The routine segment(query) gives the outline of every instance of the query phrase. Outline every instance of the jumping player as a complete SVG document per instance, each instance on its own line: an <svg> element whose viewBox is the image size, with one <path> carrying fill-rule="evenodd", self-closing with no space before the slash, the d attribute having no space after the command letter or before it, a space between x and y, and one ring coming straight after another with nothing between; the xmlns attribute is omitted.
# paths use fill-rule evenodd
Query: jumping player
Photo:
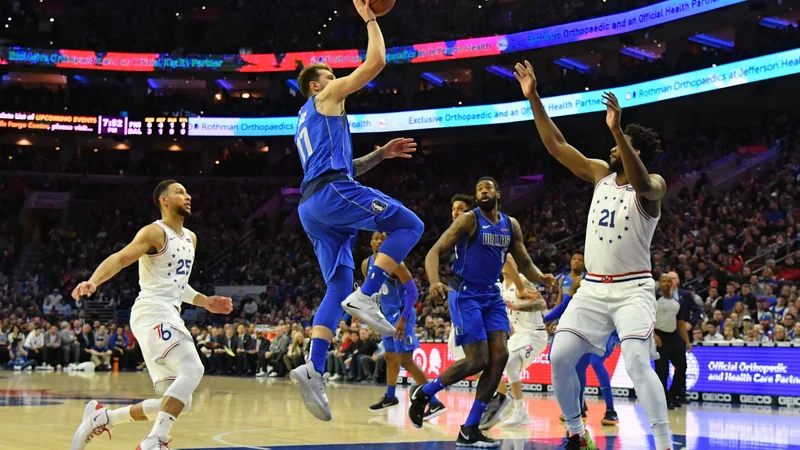
<svg viewBox="0 0 800 450"><path fill-rule="evenodd" d="M536 79L532 66L526 61L524 65L517 63L515 74L525 96L530 102L538 132L548 152L578 177L593 184L595 188L588 214L585 245L587 274L580 288L559 322L551 354L554 389L568 427L567 449L596 449L581 419L581 391L576 366L582 356L590 352L602 356L606 351L606 343L614 330L618 330L627 371L648 418L655 438L656 450L673 449L665 395L659 379L650 364L654 344L652 337L656 314L655 282L650 271L650 245L660 214L661 201L666 191L666 184L661 176L648 173L643 161L648 161L658 152L659 142L654 131L633 123L623 131L621 125L621 108L614 93L602 94L607 109L606 120L617 145L611 150L609 163L595 159L588 159L568 143L550 118L536 90Z"/></svg>
<svg viewBox="0 0 800 450"><path fill-rule="evenodd" d="M106 432L111 439L111 429L116 425L136 421L153 421L154 425L149 435L141 441L138 450L167 450L170 430L179 415L189 411L193 393L202 378L204 368L196 350L193 339L180 316L181 302L203 307L212 313L227 314L233 310L231 298L216 296L208 297L195 291L188 283L197 245L196 234L183 227L185 219L191 216L191 197L180 183L168 179L158 184L154 190L153 201L160 210L162 219L140 229L131 243L102 262L88 281L78 284L71 294L74 299L94 294L98 287L138 260L140 292L132 309L130 321L131 329L140 345L146 366L156 392L164 396L119 409L111 410L93 400L85 408L82 422L73 437L71 450L81 450L94 438Z"/></svg>
<svg viewBox="0 0 800 450"><path fill-rule="evenodd" d="M426 272L431 283L429 293L430 298L446 299L449 291L457 293L450 311L456 331L456 344L463 347L466 357L449 368L436 380L413 389L410 396L409 418L416 427L422 427L425 408L432 396L446 387L484 370L478 384L475 401L466 422L461 428L456 442L457 446L484 447L497 447L500 443L484 435L477 426L500 380L508 358L507 342L510 328L505 306L496 284L509 251L519 261L521 272L536 282L552 284L552 276L543 274L531 261L525 248L521 229L517 221L499 211L500 190L496 181L489 177L482 177L476 185L477 208L460 215L426 255ZM456 260L453 266L454 275L451 288L441 283L439 276L440 255L456 247Z"/></svg>
<svg viewBox="0 0 800 450"><path fill-rule="evenodd" d="M313 244L327 288L326 293L314 319L309 362L291 371L290 378L297 385L306 407L316 418L326 421L332 420L324 380L327 349L344 310L361 320L382 335L393 336L396 330L381 313L378 301L381 287L419 240L424 230L422 221L399 202L374 189L363 186L353 179L374 167L382 160L397 157L410 158L417 146L412 139L396 139L363 157L353 160L349 123L344 109L345 97L359 90L376 77L386 64L384 40L374 14L366 0L353 0L356 10L366 24L369 40L365 61L348 76L336 79L330 67L324 64L311 64L301 71L298 81L302 94L309 99L300 110L295 139L304 174L301 190L302 195L298 211L302 225ZM380 248L364 284L352 294L354 265L352 250L359 229L391 233Z"/></svg>
<svg viewBox="0 0 800 450"><path fill-rule="evenodd" d="M418 296L418 292L412 276L405 264L401 263L392 275L384 284L381 290L380 304L382 312L395 327L397 333L393 336L383 336L383 341L387 366L387 387L385 395L380 401L368 408L372 411L377 411L400 404L395 394L397 381L401 365L410 373L416 384L421 385L427 383L427 379L421 368L417 366L413 359L413 351L421 346L414 332L416 317L414 306ZM386 238L386 234L374 231L371 241L371 246L373 254L362 262L361 269L362 273L365 278L382 244ZM433 398L424 420L430 420L447 412L446 408L438 399Z"/></svg>
<svg viewBox="0 0 800 450"><path fill-rule="evenodd" d="M581 358L576 369L580 380L582 400L582 420L587 421L586 413L587 409L583 395L586 385L586 372L590 364L598 379L601 391L606 404L606 411L601 423L605 425L618 425L619 419L614 407L613 395L608 372L604 365L605 360L609 357L619 343L618 333L614 330L606 344L606 353L602 357L592 353L586 354ZM576 250L571 258L571 272L563 277L559 286L561 301L544 319L547 323L560 319L572 298L579 287L582 280L585 275L584 256L582 252ZM565 422L563 414L559 418Z"/></svg>

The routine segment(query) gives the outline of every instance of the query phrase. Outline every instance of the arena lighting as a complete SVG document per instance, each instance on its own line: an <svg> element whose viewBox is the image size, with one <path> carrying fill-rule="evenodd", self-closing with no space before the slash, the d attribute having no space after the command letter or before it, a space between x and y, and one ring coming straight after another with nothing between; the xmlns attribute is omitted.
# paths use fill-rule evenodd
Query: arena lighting
<svg viewBox="0 0 800 450"><path fill-rule="evenodd" d="M576 71L583 74L588 74L590 71L590 67L584 64L572 59L568 58L561 58L553 61L556 64L567 69Z"/></svg>
<svg viewBox="0 0 800 450"><path fill-rule="evenodd" d="M786 29L794 26L792 23L784 19L777 17L766 17L759 20L759 25L769 28L778 29Z"/></svg>
<svg viewBox="0 0 800 450"><path fill-rule="evenodd" d="M641 60L651 60L660 59L660 56L642 49L637 48L633 47L627 47L620 50L620 53Z"/></svg>
<svg viewBox="0 0 800 450"><path fill-rule="evenodd" d="M665 0L654 4L623 12L511 34L415 44L387 49L387 62L391 64L419 63L480 57L526 51L633 32L745 2L747 0L722 0L706 1ZM107 52L61 49L37 49L14 47L1 47L0 58L12 64L42 67L54 67L87 70L134 71L139 72L180 70L189 71L258 72L292 72L296 70L296 62L300 60L303 66L316 62L326 62L334 68L354 68L361 64L366 53L364 49L355 49L320 51L280 52L273 54L227 54L183 55Z"/></svg>
<svg viewBox="0 0 800 450"><path fill-rule="evenodd" d="M515 79L514 73L510 70L500 66L493 65L486 67L486 71L500 77L506 78L511 80Z"/></svg>
<svg viewBox="0 0 800 450"><path fill-rule="evenodd" d="M721 39L709 35L703 34L699 34L687 38L691 41L710 47L719 49L732 50L734 47L734 42Z"/></svg>
<svg viewBox="0 0 800 450"><path fill-rule="evenodd" d="M649 104L800 73L800 48L791 50L630 85L544 98L543 102L551 117L558 117L604 111L601 95L603 91L615 91L623 108ZM484 105L372 114L352 114L348 116L352 133L378 133L488 125L522 122L533 119L528 102L523 100L514 102ZM297 116L284 117L250 118L193 117L188 119L188 136L293 136L296 132Z"/></svg>
<svg viewBox="0 0 800 450"><path fill-rule="evenodd" d="M440 87L444 85L444 80L438 76L432 73L428 72L425 72L421 74L421 76L424 80L429 82L435 85Z"/></svg>

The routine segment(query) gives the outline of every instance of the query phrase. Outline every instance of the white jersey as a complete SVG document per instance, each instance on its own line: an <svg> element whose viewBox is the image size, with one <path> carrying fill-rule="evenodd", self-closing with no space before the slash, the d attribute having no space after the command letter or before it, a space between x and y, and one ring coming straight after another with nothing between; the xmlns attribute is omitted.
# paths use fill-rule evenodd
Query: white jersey
<svg viewBox="0 0 800 450"><path fill-rule="evenodd" d="M507 309L508 318L510 323L513 327L515 333L533 333L545 330L542 311L531 312L515 311ZM512 282L508 287L504 281L503 283L500 283L503 300L512 304L517 305L529 303L530 300L518 298L516 294L516 287ZM524 283L528 282L520 273L520 276Z"/></svg>
<svg viewBox="0 0 800 450"><path fill-rule="evenodd" d="M159 220L154 222L165 231L165 245L158 253L150 255L143 255L139 260L139 277L140 293L136 300L137 304L144 303L157 305L169 304L180 310L182 301L181 296L188 285L195 254L194 245L190 231L184 227L181 234L177 233L163 222Z"/></svg>
<svg viewBox="0 0 800 450"><path fill-rule="evenodd" d="M620 186L616 182L616 173L611 173L599 181L595 188L588 215L585 244L585 266L589 275L610 276L640 273L650 270L650 246L654 232L660 217L651 217L644 210L632 186L628 184Z"/></svg>

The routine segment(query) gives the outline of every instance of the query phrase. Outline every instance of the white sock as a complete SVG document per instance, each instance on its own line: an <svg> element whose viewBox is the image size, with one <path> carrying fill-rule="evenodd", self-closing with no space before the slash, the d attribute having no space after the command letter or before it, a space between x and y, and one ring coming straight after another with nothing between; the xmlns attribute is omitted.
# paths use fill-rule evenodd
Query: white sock
<svg viewBox="0 0 800 450"><path fill-rule="evenodd" d="M125 406L127 407L120 408L113 410L109 410L108 413L109 421L110 425L115 426L122 423L133 422L134 420L131 414L131 406Z"/></svg>
<svg viewBox="0 0 800 450"><path fill-rule="evenodd" d="M673 448L672 437L670 430L669 424L663 424L652 427L656 446L656 450L669 450Z"/></svg>
<svg viewBox="0 0 800 450"><path fill-rule="evenodd" d="M170 414L163 411L160 411L155 421L152 429L148 437L152 437L154 436L159 438L163 441L166 441L172 426L175 422L176 418Z"/></svg>
<svg viewBox="0 0 800 450"><path fill-rule="evenodd" d="M513 402L513 406L515 411L524 411L523 399L514 399Z"/></svg>

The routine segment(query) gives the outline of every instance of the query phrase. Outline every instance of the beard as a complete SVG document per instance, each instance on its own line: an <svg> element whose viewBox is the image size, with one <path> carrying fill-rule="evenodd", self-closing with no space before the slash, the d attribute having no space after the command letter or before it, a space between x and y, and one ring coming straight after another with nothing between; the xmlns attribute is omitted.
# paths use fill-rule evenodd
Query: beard
<svg viewBox="0 0 800 450"><path fill-rule="evenodd" d="M175 210L175 213L180 216L184 218L186 218L191 217L192 213L191 211L186 209L182 206L178 206Z"/></svg>
<svg viewBox="0 0 800 450"><path fill-rule="evenodd" d="M497 204L497 198L495 197L491 197L486 200L480 200L478 203L478 207L483 211L488 213L494 210Z"/></svg>
<svg viewBox="0 0 800 450"><path fill-rule="evenodd" d="M612 161L611 159L609 162L609 169L612 171L617 173L622 172L624 168L622 162L620 158L617 158Z"/></svg>

